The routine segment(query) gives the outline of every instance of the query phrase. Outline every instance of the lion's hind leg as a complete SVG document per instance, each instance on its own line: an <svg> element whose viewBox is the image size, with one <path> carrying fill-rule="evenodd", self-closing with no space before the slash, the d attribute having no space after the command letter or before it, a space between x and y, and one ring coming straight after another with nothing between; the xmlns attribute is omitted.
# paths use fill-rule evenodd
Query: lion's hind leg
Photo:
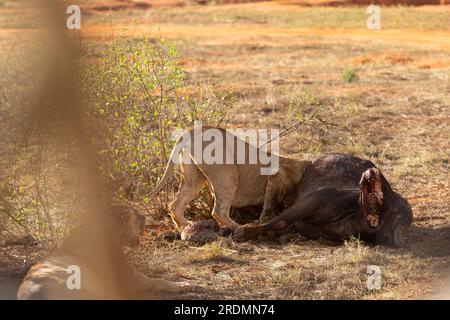
<svg viewBox="0 0 450 320"><path fill-rule="evenodd" d="M206 182L206 178L203 174L195 164L183 164L180 165L181 169L181 179L180 183L179 190L177 197L169 206L170 215L178 228L182 228L188 225L188 221L186 219L184 215L185 208L195 197L201 190Z"/></svg>
<svg viewBox="0 0 450 320"><path fill-rule="evenodd" d="M224 165L216 172L208 172L208 176L210 180L213 196L214 194L214 206L212 214L213 218L222 226L234 229L239 226L230 216L230 211L234 201L238 185L239 174L236 167L231 165ZM225 176L227 181L223 181Z"/></svg>

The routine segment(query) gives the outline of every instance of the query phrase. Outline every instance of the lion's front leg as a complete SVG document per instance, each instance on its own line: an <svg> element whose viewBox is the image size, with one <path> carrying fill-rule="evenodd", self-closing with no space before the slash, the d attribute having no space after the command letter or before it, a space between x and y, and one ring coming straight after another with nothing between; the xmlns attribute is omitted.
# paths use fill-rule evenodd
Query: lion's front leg
<svg viewBox="0 0 450 320"><path fill-rule="evenodd" d="M259 223L267 222L271 220L280 212L281 206L278 200L279 190L279 183L278 174L269 178L267 183L265 192L263 210L261 214L259 219Z"/></svg>
<svg viewBox="0 0 450 320"><path fill-rule="evenodd" d="M161 279L151 278L141 273L136 273L135 278L137 285L137 290L140 292L150 292L154 293L161 292L172 293L181 292L186 290L190 287L188 283L182 282L177 283Z"/></svg>

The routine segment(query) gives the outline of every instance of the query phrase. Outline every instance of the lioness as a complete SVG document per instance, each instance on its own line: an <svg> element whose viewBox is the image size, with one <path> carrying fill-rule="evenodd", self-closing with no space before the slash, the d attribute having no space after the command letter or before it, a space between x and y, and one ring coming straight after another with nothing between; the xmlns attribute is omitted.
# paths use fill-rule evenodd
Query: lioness
<svg viewBox="0 0 450 320"><path fill-rule="evenodd" d="M262 175L262 168L267 168L267 163L261 164L261 157L251 160L251 155L260 154L261 150L254 145L247 142L232 134L227 130L219 128L201 127L202 137L198 137L195 126L176 141L163 176L150 195L156 195L163 187L172 172L178 157L180 166L181 178L178 196L169 206L170 215L179 229L189 225L184 215L185 207L201 190L206 182L215 201L212 216L222 225L234 229L240 226L229 217L230 207L239 208L251 205L263 205L263 210L260 218L261 222L267 219L274 213L279 212L281 206L285 205L289 206L292 200L291 196L304 171L310 163L309 161L300 161L287 158L266 152L265 157L277 156L278 166L278 171L271 175ZM213 163L206 161L198 162L196 147L201 147L201 155L208 151L215 160ZM210 147L213 135L215 140L221 140L220 151ZM214 135L209 130L216 130Z"/></svg>
<svg viewBox="0 0 450 320"><path fill-rule="evenodd" d="M158 279L151 279L142 274L133 273L122 251L121 247L125 245L132 247L138 246L139 237L144 230L144 216L132 209L121 205L113 205L104 217L100 217L103 224L100 229L90 223L75 229L64 242L61 246L40 262L31 267L19 288L17 294L18 299L101 299L140 298L147 294L156 293L162 291L178 291L178 285ZM74 266L79 268L80 284L79 288L69 288L67 282ZM102 247L99 243L104 240L107 245ZM97 233L103 233L104 237L99 238Z"/></svg>

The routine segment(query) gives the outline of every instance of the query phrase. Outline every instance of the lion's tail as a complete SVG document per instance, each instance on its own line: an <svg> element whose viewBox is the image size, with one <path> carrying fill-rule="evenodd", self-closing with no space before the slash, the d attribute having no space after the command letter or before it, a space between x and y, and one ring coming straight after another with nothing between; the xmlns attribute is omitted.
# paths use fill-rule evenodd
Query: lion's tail
<svg viewBox="0 0 450 320"><path fill-rule="evenodd" d="M172 151L167 163L164 174L154 189L150 192L150 196L154 196L158 194L162 189L173 172L173 168L175 167L175 157L177 157L181 150L181 149L177 147L180 142L181 138L181 136L176 142L176 143Z"/></svg>

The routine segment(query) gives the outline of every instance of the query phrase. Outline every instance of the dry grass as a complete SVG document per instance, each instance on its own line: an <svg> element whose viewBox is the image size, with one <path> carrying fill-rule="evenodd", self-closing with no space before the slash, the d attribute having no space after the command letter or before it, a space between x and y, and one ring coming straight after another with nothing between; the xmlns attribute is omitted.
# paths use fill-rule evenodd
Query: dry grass
<svg viewBox="0 0 450 320"><path fill-rule="evenodd" d="M376 299L380 298L395 299L416 298L429 294L430 280L434 280L436 276L432 268L424 268L424 264L436 266L442 263L438 258L418 256L414 248L410 247L401 250L377 247L369 247L355 240L348 242L340 247L325 242L304 240L297 236L284 243L263 242L236 243L229 239L222 239L201 247L190 247L181 242L167 243L153 239L131 257L137 269L148 274L164 274L168 279L190 281L197 289L182 297L198 299L236 299ZM367 278L366 271L368 265L379 265L382 271L382 289L378 291L368 291L366 284Z"/></svg>
<svg viewBox="0 0 450 320"><path fill-rule="evenodd" d="M199 287L183 298L206 299L256 298L315 299L395 299L420 298L431 294L449 266L450 246L449 178L450 144L448 136L450 129L450 56L448 12L437 7L412 8L406 7L383 8L383 32L365 31L365 10L358 8L304 8L265 3L230 6L190 6L183 8L156 8L146 11L121 11L105 13L91 13L86 17L84 35L94 46L109 39L112 22L115 32L127 25L133 30L133 20L137 19L136 37L160 34L154 26L158 22L162 34L176 43L184 66L192 77L219 80L223 88L232 89L238 96L238 110L232 120L233 126L260 127L279 125L290 99L304 92L309 92L317 97L343 120L350 132L319 131L304 126L295 134L283 139L281 145L284 152L292 156L311 158L323 153L346 152L370 159L378 165L395 188L409 200L413 208L415 222L408 236L407 247L399 249L367 246L355 240L339 246L321 241L309 241L297 236L291 239L238 243L226 238L199 248L178 241L170 242L158 238L159 232L153 231L148 235L144 244L137 252L129 254L136 268L148 274L159 274L168 279L190 281ZM366 285L366 267L372 263L382 268L382 290L368 291ZM347 68L356 69L358 78L351 82L342 81L342 73ZM0 45L11 42L12 32L0 29ZM0 21L1 26L14 26L3 17ZM167 229L170 224L167 218L160 228Z"/></svg>

